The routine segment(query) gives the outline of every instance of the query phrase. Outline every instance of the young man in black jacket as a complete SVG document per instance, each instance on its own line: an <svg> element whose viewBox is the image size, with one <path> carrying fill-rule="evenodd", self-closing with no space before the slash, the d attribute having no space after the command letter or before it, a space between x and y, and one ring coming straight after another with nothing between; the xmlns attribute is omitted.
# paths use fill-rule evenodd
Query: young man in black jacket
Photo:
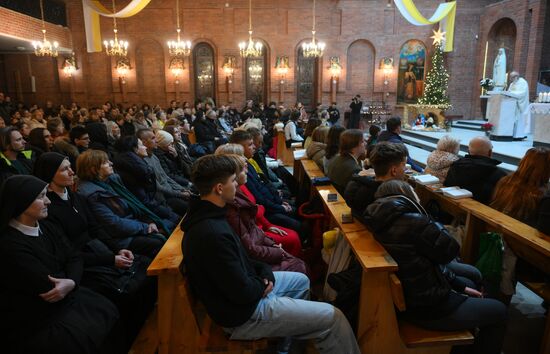
<svg viewBox="0 0 550 354"><path fill-rule="evenodd" d="M188 276L191 286L213 320L224 328L234 340L247 340L265 337L283 337L278 349L280 353L288 352L291 337L303 339L313 339L320 353L360 353L351 328L342 313L329 304L304 300L309 297L309 280L304 274L292 272L273 272L267 264L249 259L238 237L227 223L225 205L234 199L237 186L236 173L237 166L230 157L222 155L208 155L197 160L193 168L192 179L200 193L200 198L192 201L188 212L181 224L185 234L182 246L184 257L183 271Z"/></svg>

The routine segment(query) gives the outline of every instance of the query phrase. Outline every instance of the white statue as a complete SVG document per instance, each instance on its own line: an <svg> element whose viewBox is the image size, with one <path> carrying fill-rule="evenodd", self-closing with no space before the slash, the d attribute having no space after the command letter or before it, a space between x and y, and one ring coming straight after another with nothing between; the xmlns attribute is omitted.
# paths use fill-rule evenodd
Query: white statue
<svg viewBox="0 0 550 354"><path fill-rule="evenodd" d="M493 71L494 91L501 91L505 90L506 84L506 56L504 48L499 48L498 53L496 57L494 62Z"/></svg>
<svg viewBox="0 0 550 354"><path fill-rule="evenodd" d="M514 71L510 73L510 78L511 84L509 85L508 92L512 93L517 100L516 119L516 126L514 134L514 138L524 138L530 131L530 121L528 113L529 101L529 89L528 82L524 78L520 77L519 72Z"/></svg>

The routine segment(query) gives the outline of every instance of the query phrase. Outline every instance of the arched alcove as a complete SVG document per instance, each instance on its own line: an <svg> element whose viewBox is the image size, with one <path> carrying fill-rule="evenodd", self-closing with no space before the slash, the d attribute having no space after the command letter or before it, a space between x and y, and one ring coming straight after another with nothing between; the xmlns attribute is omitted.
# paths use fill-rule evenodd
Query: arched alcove
<svg viewBox="0 0 550 354"><path fill-rule="evenodd" d="M160 102L166 102L165 82L164 63L164 49L158 42L152 39L144 39L139 42L136 49L136 69L138 92L141 102L153 104Z"/></svg>
<svg viewBox="0 0 550 354"><path fill-rule="evenodd" d="M203 101L207 98L212 98L216 103L216 64L214 48L208 42L198 42L193 49L193 71L195 100L199 100Z"/></svg>
<svg viewBox="0 0 550 354"><path fill-rule="evenodd" d="M509 18L501 18L493 24L488 34L487 73L486 71L486 76L492 78L493 74L493 64L500 48L504 48L506 56L506 72L508 73L515 69L515 65L514 59L515 53L515 47L517 32L516 26L513 20Z"/></svg>
<svg viewBox="0 0 550 354"><path fill-rule="evenodd" d="M307 39L298 44L296 51L296 60L295 73L297 89L297 94L296 101L301 102L308 111L313 110L316 106L316 95L318 82L319 58L304 57L302 43L311 41Z"/></svg>
<svg viewBox="0 0 550 354"><path fill-rule="evenodd" d="M400 50L398 61L398 85L397 100L401 103L416 103L418 99L423 94L425 73L426 53L426 47L422 41L414 39L411 39L404 43Z"/></svg>
<svg viewBox="0 0 550 354"><path fill-rule="evenodd" d="M265 41L258 39L263 45L262 54L260 57L250 57L244 59L244 70L246 90L246 100L252 100L259 103L260 102L267 103L267 93L269 85L269 68L268 59L270 55L269 47Z"/></svg>
<svg viewBox="0 0 550 354"><path fill-rule="evenodd" d="M360 39L351 43L347 49L346 80L346 89L350 95L360 94L363 98L368 100L372 95L374 88L375 51L374 47L368 40Z"/></svg>

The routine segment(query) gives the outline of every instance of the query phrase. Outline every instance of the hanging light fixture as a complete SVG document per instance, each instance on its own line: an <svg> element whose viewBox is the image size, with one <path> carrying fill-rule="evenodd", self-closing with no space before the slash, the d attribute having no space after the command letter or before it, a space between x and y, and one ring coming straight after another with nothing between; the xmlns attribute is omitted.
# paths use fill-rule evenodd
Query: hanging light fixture
<svg viewBox="0 0 550 354"><path fill-rule="evenodd" d="M118 28L117 30L116 11L115 0L112 1L113 11L113 25L114 39L109 41L105 40L103 43L105 47L106 54L109 56L121 57L125 57L127 54L128 42L123 40L119 41L117 36Z"/></svg>
<svg viewBox="0 0 550 354"><path fill-rule="evenodd" d="M262 54L262 48L263 46L261 42L259 41L254 42L252 38L252 29L251 6L251 0L249 0L249 38L248 43L244 41L239 43L240 55L245 58L252 57L260 57Z"/></svg>
<svg viewBox="0 0 550 354"><path fill-rule="evenodd" d="M32 44L35 50L35 55L42 57L44 56L57 57L58 53L57 48L60 46L56 40L52 43L46 39L46 33L44 17L43 4L43 0L40 0L40 9L41 13L42 29L43 37L42 41L32 41Z"/></svg>
<svg viewBox="0 0 550 354"><path fill-rule="evenodd" d="M317 1L313 0L313 16L312 37L312 41L308 43L303 43L302 45L303 53L304 57L321 57L325 48L325 43L321 42L316 42L315 37L316 30L315 29L315 5Z"/></svg>
<svg viewBox="0 0 550 354"><path fill-rule="evenodd" d="M184 56L186 57L190 55L191 51L191 40L184 41L180 40L180 33L181 31L179 17L179 0L176 0L176 5L177 27L177 41L168 41L167 43L169 50L169 54L172 56Z"/></svg>

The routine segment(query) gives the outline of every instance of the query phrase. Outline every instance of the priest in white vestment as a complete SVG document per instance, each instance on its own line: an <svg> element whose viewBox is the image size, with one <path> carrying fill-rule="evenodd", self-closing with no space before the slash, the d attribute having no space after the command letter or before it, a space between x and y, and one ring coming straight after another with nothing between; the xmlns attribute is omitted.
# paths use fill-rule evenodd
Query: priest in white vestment
<svg viewBox="0 0 550 354"><path fill-rule="evenodd" d="M530 123L528 118L529 96L529 89L528 82L524 78L520 77L519 72L514 71L509 74L510 84L508 90L517 99L516 119L514 133L514 138L519 139L526 137L526 134L530 132Z"/></svg>

